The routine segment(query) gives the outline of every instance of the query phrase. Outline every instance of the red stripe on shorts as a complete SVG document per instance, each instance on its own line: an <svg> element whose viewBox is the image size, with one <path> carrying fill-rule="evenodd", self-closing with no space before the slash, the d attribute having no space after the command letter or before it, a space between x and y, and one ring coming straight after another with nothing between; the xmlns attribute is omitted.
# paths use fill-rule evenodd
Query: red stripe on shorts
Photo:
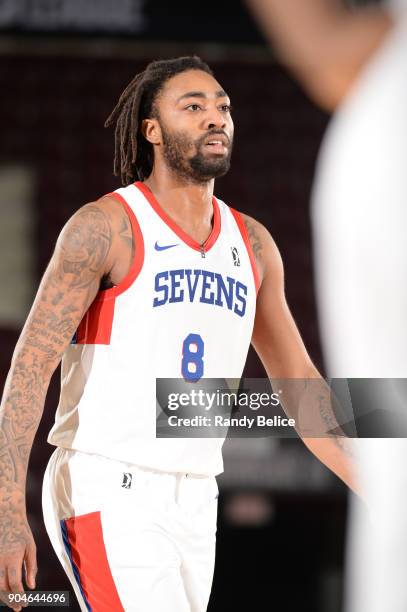
<svg viewBox="0 0 407 612"><path fill-rule="evenodd" d="M71 551L71 558L77 569L83 594L94 612L124 612L111 572L104 543L100 511L73 517L64 520L68 540Z"/></svg>

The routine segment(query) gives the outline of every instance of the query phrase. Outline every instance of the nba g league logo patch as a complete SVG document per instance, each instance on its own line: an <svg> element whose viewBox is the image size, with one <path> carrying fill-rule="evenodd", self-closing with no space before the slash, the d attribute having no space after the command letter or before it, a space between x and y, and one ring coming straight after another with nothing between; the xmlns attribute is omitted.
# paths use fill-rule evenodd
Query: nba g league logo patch
<svg viewBox="0 0 407 612"><path fill-rule="evenodd" d="M240 260L237 248L235 247L231 247L232 254L234 265L235 266L240 266Z"/></svg>
<svg viewBox="0 0 407 612"><path fill-rule="evenodd" d="M132 474L130 473L123 473L123 478L121 486L124 488L129 489L130 489L132 481Z"/></svg>

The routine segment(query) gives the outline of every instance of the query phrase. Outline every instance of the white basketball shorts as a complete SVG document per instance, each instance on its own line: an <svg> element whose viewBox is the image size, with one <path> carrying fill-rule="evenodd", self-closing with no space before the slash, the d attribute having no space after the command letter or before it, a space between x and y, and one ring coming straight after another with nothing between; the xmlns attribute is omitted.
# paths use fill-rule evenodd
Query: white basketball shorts
<svg viewBox="0 0 407 612"><path fill-rule="evenodd" d="M42 500L45 525L55 552L70 581L82 611L103 612L203 612L207 609L214 567L218 487L214 477L189 474L159 472L101 456L57 447L51 456L44 475Z"/></svg>

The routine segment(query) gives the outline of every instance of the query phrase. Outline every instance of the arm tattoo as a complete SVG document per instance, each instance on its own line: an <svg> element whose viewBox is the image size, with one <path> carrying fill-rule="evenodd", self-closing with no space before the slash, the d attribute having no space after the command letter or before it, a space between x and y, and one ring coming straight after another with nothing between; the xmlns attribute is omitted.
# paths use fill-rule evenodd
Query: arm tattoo
<svg viewBox="0 0 407 612"><path fill-rule="evenodd" d="M28 540L29 534L25 511L25 476L33 439L39 423L46 391L42 379L42 368L38 356L26 349L22 349L19 359L15 363L12 382L1 413L0 446L0 554L7 552L12 552Z"/></svg>
<svg viewBox="0 0 407 612"><path fill-rule="evenodd" d="M244 221L248 234L248 235L253 252L256 259L259 264L261 263L261 256L262 244L259 236L256 230L254 221L245 215L244 217Z"/></svg>
<svg viewBox="0 0 407 612"><path fill-rule="evenodd" d="M90 205L76 214L76 221L67 228L61 242L61 247L63 254L63 259L60 277L64 274L71 275L71 287L85 287L93 282L95 273L101 268L107 256L112 240L110 225L105 213L95 206Z"/></svg>
<svg viewBox="0 0 407 612"><path fill-rule="evenodd" d="M349 442L349 438L341 428L337 421L336 417L333 411L332 403L333 403L331 398L321 394L318 398L319 404L319 413L322 420L325 424L327 428L327 436L334 441L334 442L343 453L353 459L354 454L350 448Z"/></svg>
<svg viewBox="0 0 407 612"><path fill-rule="evenodd" d="M29 526L26 518L24 492L9 485L5 487L1 487L0 506L0 554L8 553L12 553L26 543L30 536Z"/></svg>
<svg viewBox="0 0 407 612"><path fill-rule="evenodd" d="M104 270L103 266L112 242L111 226L105 213L95 206L87 205L73 216L62 232L53 257L42 280L38 293L15 350L10 371L6 383L0 411L0 553L19 543L26 537L25 516L25 483L28 463L33 441L41 418L46 394L50 379L85 312L97 293Z"/></svg>
<svg viewBox="0 0 407 612"><path fill-rule="evenodd" d="M127 214L123 209L121 220L121 224L119 232L119 236L122 240L127 248L131 253L131 261L133 261L135 251L135 247L132 228Z"/></svg>

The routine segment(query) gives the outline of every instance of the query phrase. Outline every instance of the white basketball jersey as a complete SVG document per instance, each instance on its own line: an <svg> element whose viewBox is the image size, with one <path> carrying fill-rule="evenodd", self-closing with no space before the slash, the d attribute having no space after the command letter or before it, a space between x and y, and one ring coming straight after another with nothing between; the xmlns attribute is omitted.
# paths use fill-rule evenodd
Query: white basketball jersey
<svg viewBox="0 0 407 612"><path fill-rule="evenodd" d="M203 247L191 238L166 214L145 184L138 182L109 194L122 202L131 221L136 253L130 271L118 286L100 291L78 328L75 339L63 356L61 374L61 394L54 424L47 440L54 445L97 454L158 470L213 475L222 472L222 438L156 438L156 378L241 378L251 339L255 313L256 297L259 282L253 255L241 214L213 197L213 228ZM194 344L195 357L189 353L190 343Z"/></svg>

